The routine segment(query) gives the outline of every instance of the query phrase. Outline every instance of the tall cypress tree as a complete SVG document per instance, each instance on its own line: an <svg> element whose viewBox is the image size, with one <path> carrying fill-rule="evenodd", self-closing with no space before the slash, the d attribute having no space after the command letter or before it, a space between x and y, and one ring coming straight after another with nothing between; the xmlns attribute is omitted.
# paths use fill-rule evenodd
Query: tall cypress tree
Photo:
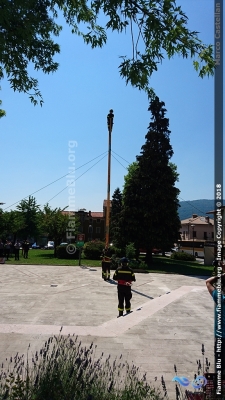
<svg viewBox="0 0 225 400"><path fill-rule="evenodd" d="M111 204L111 208L110 229L110 239L113 243L113 244L117 246L121 243L120 222L120 216L122 208L122 194L119 188L116 188L112 196Z"/></svg>
<svg viewBox="0 0 225 400"><path fill-rule="evenodd" d="M135 243L137 247L144 247L147 251L146 261L150 264L152 256L152 250L154 247L159 248L165 251L171 247L177 241L180 224L178 213L179 202L178 201L179 190L174 186L177 179L177 174L174 170L174 165L170 162L173 152L169 137L170 133L169 126L169 121L165 116L166 112L165 103L160 101L158 97L150 102L149 110L152 115L146 136L146 141L141 150L141 154L136 157L137 161L136 166L131 169L129 178L126 179L124 187L123 200L124 204L123 211L123 221L125 228L125 234L127 241L131 241Z"/></svg>

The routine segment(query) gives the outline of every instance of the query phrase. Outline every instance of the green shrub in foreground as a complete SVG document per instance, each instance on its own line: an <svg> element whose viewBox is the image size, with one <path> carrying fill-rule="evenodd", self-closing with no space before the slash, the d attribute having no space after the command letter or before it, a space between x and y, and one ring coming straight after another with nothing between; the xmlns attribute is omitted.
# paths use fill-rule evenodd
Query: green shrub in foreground
<svg viewBox="0 0 225 400"><path fill-rule="evenodd" d="M2 370L0 373L0 400L115 400L162 400L163 398L157 389L151 387L146 381L146 375L140 377L138 369L133 365L130 367L127 362L123 362L122 356L112 362L110 356L103 362L103 352L99 360L94 358L94 347L92 343L89 348L81 347L81 342L78 343L77 337L71 336L64 337L60 335L49 338L42 349L34 355L31 361L25 360L24 356L11 358L9 365L5 366L2 363Z"/></svg>
<svg viewBox="0 0 225 400"><path fill-rule="evenodd" d="M194 256L191 254L184 252L173 252L171 255L171 259L177 260L188 261L194 261L196 260Z"/></svg>
<svg viewBox="0 0 225 400"><path fill-rule="evenodd" d="M11 357L7 365L1 363L0 378L0 400L146 400L181 399L185 400L204 399L204 386L194 390L191 383L186 387L180 385L179 380L175 382L174 396L169 397L163 375L161 379L163 395L159 390L152 387L146 382L146 374L140 376L138 368L123 361L121 356L113 361L110 356L103 362L103 352L97 360L93 343L88 347L82 347L77 337L68 335L67 337L59 335L48 339L42 349L31 358L28 351L27 359L17 354L14 358ZM202 362L197 359L197 370L193 382L199 384L198 377L209 371L210 364L205 355L204 345L202 345ZM215 400L216 396L214 390L207 396L208 400ZM174 374L179 377L176 365L174 365Z"/></svg>

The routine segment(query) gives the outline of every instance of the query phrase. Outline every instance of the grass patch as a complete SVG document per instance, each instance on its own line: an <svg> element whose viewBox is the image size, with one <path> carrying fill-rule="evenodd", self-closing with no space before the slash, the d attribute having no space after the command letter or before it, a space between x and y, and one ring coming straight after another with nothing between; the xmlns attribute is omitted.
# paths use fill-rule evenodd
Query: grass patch
<svg viewBox="0 0 225 400"><path fill-rule="evenodd" d="M151 267L148 271L149 272L163 273L167 273L187 275L210 276L212 273L213 267L200 264L196 261L184 261L171 259L168 257L158 256L154 256L153 259L153 263Z"/></svg>
<svg viewBox="0 0 225 400"><path fill-rule="evenodd" d="M79 260L61 259L54 257L54 250L45 250L39 249L35 250L31 249L28 254L28 258L26 260L20 253L20 258L18 261L14 259L14 255L10 257L8 261L6 261L6 264L29 265L47 265L52 266L56 265L73 266L78 266L79 264ZM87 260L83 258L81 258L81 264L96 267L101 267L101 260Z"/></svg>
<svg viewBox="0 0 225 400"><path fill-rule="evenodd" d="M169 273L187 275L210 276L212 273L212 266L207 266L200 264L196 261L185 261L170 259L169 257L165 257L159 255L153 256L153 263L150 269L145 272L164 273ZM30 265L44 265L53 266L57 265L68 266L79 266L79 260L59 259L54 257L54 250L43 250L30 250L28 255L28 259L24 259L20 253L20 260L15 261L13 255L5 264ZM82 257L81 260L81 265L92 267L97 267L101 268L101 260L89 260Z"/></svg>

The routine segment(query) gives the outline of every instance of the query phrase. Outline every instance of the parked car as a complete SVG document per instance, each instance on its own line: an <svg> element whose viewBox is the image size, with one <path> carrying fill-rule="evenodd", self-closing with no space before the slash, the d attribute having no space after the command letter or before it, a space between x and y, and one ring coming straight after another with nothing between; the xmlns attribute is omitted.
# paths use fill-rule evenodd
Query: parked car
<svg viewBox="0 0 225 400"><path fill-rule="evenodd" d="M160 249L153 248L152 250L152 254L156 254L155 255L160 253L163 251Z"/></svg>
<svg viewBox="0 0 225 400"><path fill-rule="evenodd" d="M152 254L158 254L162 252L162 250L160 249L153 248L152 250ZM139 249L140 254L146 254L146 249L142 248Z"/></svg>
<svg viewBox="0 0 225 400"><path fill-rule="evenodd" d="M40 246L36 244L36 242L30 247L33 249L40 249Z"/></svg>
<svg viewBox="0 0 225 400"><path fill-rule="evenodd" d="M43 247L45 248L43 249L51 250L49 249L53 250L54 248L54 241L48 241L47 245Z"/></svg>
<svg viewBox="0 0 225 400"><path fill-rule="evenodd" d="M175 248L171 248L171 252L178 252L179 250L179 248L177 247L173 247Z"/></svg>

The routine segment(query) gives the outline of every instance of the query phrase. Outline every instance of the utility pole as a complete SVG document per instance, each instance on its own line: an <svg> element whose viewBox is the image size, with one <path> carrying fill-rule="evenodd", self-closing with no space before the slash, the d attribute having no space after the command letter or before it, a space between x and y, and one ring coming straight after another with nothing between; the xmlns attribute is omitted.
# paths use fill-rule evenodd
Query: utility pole
<svg viewBox="0 0 225 400"><path fill-rule="evenodd" d="M113 120L114 116L112 108L109 112L109 113L107 116L107 123L109 135L108 150L108 173L107 192L107 198L106 217L106 247L109 247L109 230L110 210L110 183L111 163L111 136L113 125Z"/></svg>

